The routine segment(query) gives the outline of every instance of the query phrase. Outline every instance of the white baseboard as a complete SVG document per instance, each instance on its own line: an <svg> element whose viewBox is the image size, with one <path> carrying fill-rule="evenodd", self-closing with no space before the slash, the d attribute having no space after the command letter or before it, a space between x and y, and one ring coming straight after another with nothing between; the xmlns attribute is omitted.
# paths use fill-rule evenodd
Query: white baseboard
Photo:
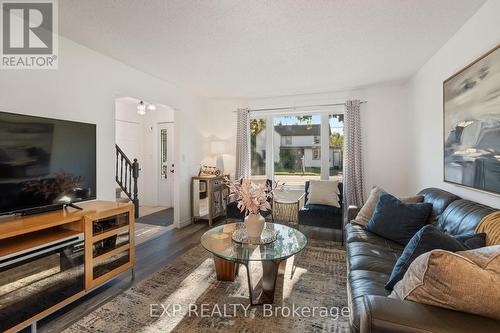
<svg viewBox="0 0 500 333"><path fill-rule="evenodd" d="M192 224L192 219L190 218L188 219L187 219L183 221L182 220L179 224L179 228L183 228L188 226Z"/></svg>

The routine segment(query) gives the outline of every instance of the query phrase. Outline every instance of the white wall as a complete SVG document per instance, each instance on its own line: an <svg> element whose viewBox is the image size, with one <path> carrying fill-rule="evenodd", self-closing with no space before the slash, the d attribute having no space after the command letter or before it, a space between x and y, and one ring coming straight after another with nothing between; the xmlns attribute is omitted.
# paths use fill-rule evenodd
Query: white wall
<svg viewBox="0 0 500 333"><path fill-rule="evenodd" d="M175 185L176 203L179 208L175 212L175 223L190 221L190 177L197 172L202 151L199 144L201 138L200 131L194 121L201 114L202 100L179 88L93 51L65 38L59 37L59 70L0 70L0 110L17 113L95 123L97 124L97 194L99 199L113 200L115 196L114 165L115 121L115 96L137 96L146 100L171 106L175 109L177 129L176 133L177 151L176 157L177 181Z"/></svg>
<svg viewBox="0 0 500 333"><path fill-rule="evenodd" d="M409 187L413 193L423 188L432 186L442 188L465 198L500 208L500 196L493 195L482 192L443 182L443 100L442 87L443 81L500 43L500 20L498 16L500 12L500 0L489 0L479 10L414 76L408 84L410 96L409 120L411 141L409 146L410 154L409 164L412 176L409 183Z"/></svg>
<svg viewBox="0 0 500 333"><path fill-rule="evenodd" d="M233 179L235 174L236 138L236 132L237 118L235 110L239 107L246 107L246 101L242 100L233 100L213 99L204 101L204 112L193 125L195 125L199 127L203 139L200 146L203 157L197 167L201 164L216 165L216 157L210 152L210 141L217 141L221 140L227 143L228 151L223 157L224 161L225 173L230 174Z"/></svg>
<svg viewBox="0 0 500 333"><path fill-rule="evenodd" d="M210 112L210 116L200 122L205 137L225 137L230 138L231 146L231 152L234 156L236 149L235 143L236 133L236 115L233 111L239 107L262 108L325 104L343 102L351 97L369 101L361 107L363 141L364 147L367 192L374 185L380 185L390 192L400 195L409 195L407 162L408 128L406 106L407 108L407 90L405 86L399 83L395 83L348 91L319 94L300 95L246 100L209 100L205 102L206 113ZM208 151L204 149L205 160L210 160ZM335 112L342 112L343 108L336 108Z"/></svg>

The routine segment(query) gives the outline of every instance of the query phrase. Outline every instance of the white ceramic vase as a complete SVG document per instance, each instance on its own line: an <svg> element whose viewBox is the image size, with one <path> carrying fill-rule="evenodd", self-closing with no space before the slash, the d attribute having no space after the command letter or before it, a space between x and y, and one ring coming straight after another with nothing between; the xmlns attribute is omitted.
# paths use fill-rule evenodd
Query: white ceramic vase
<svg viewBox="0 0 500 333"><path fill-rule="evenodd" d="M250 215L246 216L244 221L248 236L248 237L253 238L260 238L262 232L264 228L265 220L260 214L248 214Z"/></svg>

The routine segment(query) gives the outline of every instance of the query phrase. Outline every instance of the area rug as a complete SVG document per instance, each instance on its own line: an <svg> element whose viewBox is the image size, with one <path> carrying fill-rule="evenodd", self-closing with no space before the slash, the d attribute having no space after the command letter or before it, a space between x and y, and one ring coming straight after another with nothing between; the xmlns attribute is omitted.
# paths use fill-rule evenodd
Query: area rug
<svg viewBox="0 0 500 333"><path fill-rule="evenodd" d="M347 305L345 252L338 243L327 241L309 241L308 246L299 254L289 259L283 276L279 279L274 304L265 310L262 306L249 306L246 273L242 266L235 282L221 282L216 280L213 260L210 254L199 245L175 259L172 263L91 313L67 329L65 333L100 332L247 332L271 332L275 333L308 332L345 332L349 331ZM254 284L262 272L261 266L258 262L250 265ZM313 316L307 311L316 311Z"/></svg>
<svg viewBox="0 0 500 333"><path fill-rule="evenodd" d="M164 209L160 211L150 214L141 217L136 220L136 223L148 224L152 225L163 226L168 226L173 224L174 217L173 216L174 212L173 208L168 208L170 209Z"/></svg>
<svg viewBox="0 0 500 333"><path fill-rule="evenodd" d="M168 209L164 209L151 214L145 215L135 220L135 242L136 246L158 237L165 233L173 228L173 207Z"/></svg>

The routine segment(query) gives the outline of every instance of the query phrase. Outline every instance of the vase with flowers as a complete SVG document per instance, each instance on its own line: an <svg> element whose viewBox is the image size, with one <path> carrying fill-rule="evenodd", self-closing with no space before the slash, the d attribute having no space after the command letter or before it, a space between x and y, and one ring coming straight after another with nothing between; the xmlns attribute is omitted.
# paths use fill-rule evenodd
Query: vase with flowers
<svg viewBox="0 0 500 333"><path fill-rule="evenodd" d="M257 184L247 180L231 181L226 178L226 183L229 188L232 195L234 195L237 202L237 206L240 211L245 213L245 217L244 222L247 232L249 238L259 238L264 228L265 220L261 213L261 212L270 211L271 207L272 193L275 187L262 184Z"/></svg>

